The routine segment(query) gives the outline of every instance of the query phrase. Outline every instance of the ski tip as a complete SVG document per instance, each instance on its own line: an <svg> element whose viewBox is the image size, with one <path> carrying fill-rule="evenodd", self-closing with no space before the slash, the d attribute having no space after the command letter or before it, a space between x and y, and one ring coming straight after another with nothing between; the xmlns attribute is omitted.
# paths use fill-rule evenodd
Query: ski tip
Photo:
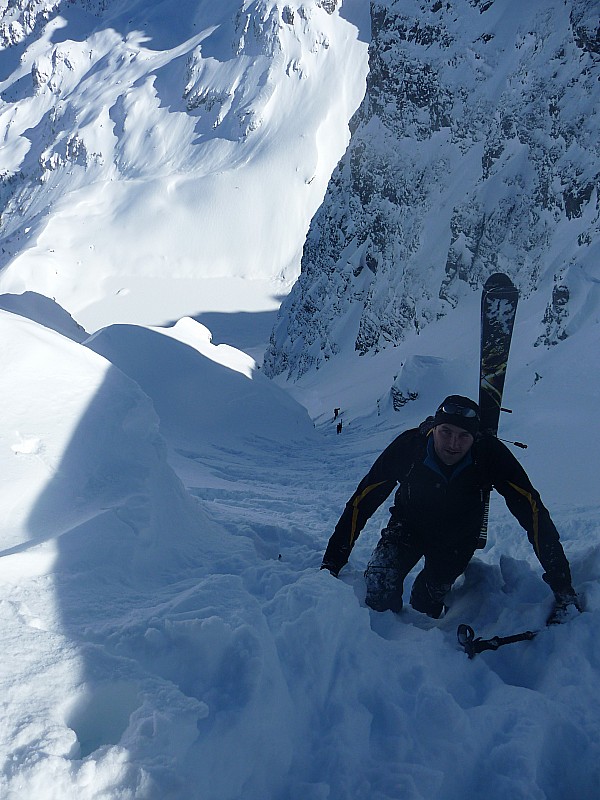
<svg viewBox="0 0 600 800"><path fill-rule="evenodd" d="M488 277L484 284L484 290L488 291L493 289L508 288L514 288L514 285L509 276L504 273L494 273Z"/></svg>

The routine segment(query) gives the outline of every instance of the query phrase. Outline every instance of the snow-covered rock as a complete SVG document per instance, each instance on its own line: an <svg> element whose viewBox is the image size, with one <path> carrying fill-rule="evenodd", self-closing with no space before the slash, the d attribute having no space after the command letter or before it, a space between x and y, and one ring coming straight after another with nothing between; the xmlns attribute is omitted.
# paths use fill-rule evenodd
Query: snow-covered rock
<svg viewBox="0 0 600 800"><path fill-rule="evenodd" d="M453 309L493 271L507 271L525 295L537 290L544 293L549 310L539 322L539 340L551 344L567 335L568 319L577 315L584 301L571 290L583 281L591 290L597 263L600 222L597 187L600 170L598 123L600 61L596 3L591 0L538 0L524 4L516 0L396 3L391 1L372 3L372 37L367 96L352 122L351 145L334 173L324 201L313 220L304 249L301 276L284 303L264 362L268 375L298 376L338 354L349 342L361 355L396 344Z"/></svg>

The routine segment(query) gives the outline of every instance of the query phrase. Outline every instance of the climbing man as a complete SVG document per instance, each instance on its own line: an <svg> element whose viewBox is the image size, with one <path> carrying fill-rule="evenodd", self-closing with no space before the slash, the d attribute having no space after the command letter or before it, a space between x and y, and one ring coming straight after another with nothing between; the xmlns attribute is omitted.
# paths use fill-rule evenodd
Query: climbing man
<svg viewBox="0 0 600 800"><path fill-rule="evenodd" d="M455 581L465 570L477 547L487 492L493 487L503 496L509 509L526 532L544 572L542 577L554 593L555 605L547 624L561 622L572 606L581 611L579 598L573 589L570 568L553 521L521 465L504 444L493 435L479 432L479 408L475 402L463 396L451 395L442 402L434 414L417 428L403 432L381 453L348 502L328 543L321 567L336 576L348 560L351 551L366 522L397 486L389 522L383 531L366 570L366 604L375 610L400 612L403 605L403 584L408 573L424 558L424 565L414 582L410 596L411 607L434 618L440 617L444 610L444 599Z"/></svg>

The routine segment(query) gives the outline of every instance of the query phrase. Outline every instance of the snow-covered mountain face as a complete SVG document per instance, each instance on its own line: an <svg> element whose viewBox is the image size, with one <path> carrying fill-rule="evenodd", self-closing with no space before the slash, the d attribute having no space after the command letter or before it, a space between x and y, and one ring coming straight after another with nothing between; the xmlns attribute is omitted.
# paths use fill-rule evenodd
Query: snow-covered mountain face
<svg viewBox="0 0 600 800"><path fill-rule="evenodd" d="M361 0L289 0L165 0L150 3L140 0L1 0L0 5L0 201L1 215L0 292L35 291L55 299L90 330L115 321L157 324L210 308L207 293L227 311L227 290L214 282L245 280L246 310L251 310L252 282L262 283L257 295L270 296L272 309L298 275L302 246L311 218L321 202L331 173L349 140L348 121L363 97L367 70L368 6ZM148 318L131 320L131 294L146 291ZM182 290L174 297L177 280Z"/></svg>
<svg viewBox="0 0 600 800"><path fill-rule="evenodd" d="M545 297L535 303L537 319L531 344L550 346L564 340L578 315L589 313L589 289L597 280L600 222L598 195L600 152L598 129L600 46L596 0L458 0L438 2L384 0L371 3L372 36L367 94L352 123L352 140L329 185L324 202L312 222L303 254L301 277L284 303L264 362L267 374L297 378L350 347L365 355L396 344L452 310L493 272L504 271L512 277L525 298L536 291Z"/></svg>
<svg viewBox="0 0 600 800"><path fill-rule="evenodd" d="M404 101L372 87L348 155L314 224L306 253L331 236L331 256L311 294L304 274L305 307L320 306L329 352L299 335L288 350L290 367L305 368L340 349L340 355L283 387L261 374L249 352L230 346L236 325L258 326L262 357L271 313L221 314L226 344L212 342L209 320L179 318L174 326L155 323L221 300L246 311L278 283L270 275L301 242L348 134L347 123L364 86L369 0L181 0L1 1L0 96L0 164L3 198L0 293L0 800L335 800L596 799L600 782L600 596L598 399L600 395L600 280L593 281L595 194L568 208L558 182L548 184L558 204L539 211L548 227L547 264L541 258L536 291L525 273L503 403L516 413L504 415L499 435L529 443L519 456L557 525L585 611L561 626L544 627L553 599L529 540L498 494L492 499L488 543L448 594L448 614L431 621L407 602L420 564L406 578L402 615L366 608L364 570L389 514L386 501L368 522L338 580L319 568L329 538L349 497L382 449L402 430L418 425L446 393L470 394L477 383L479 296L462 276L475 271L494 228L484 226L478 250L466 235L468 216L454 211L470 195L492 213L505 197L526 201L539 166L531 154L552 138L543 127L521 127L480 176L483 135L485 80L504 97L517 53L535 55L526 31L538 31L548 8L546 81L572 9L574 37L558 57L569 90L555 102L563 126L572 108L572 137L547 170L578 161L582 187L598 162L584 131L595 124L581 86L593 77L591 24L583 6L563 11L553 0L452 5L415 5L405 33L392 24L391 7L377 5L373 76L382 75L403 53ZM354 350L367 297L383 309L401 290L416 309L447 313L393 346L360 355ZM457 648L456 628L466 622L484 639L534 629L540 636L470 660ZM393 287L382 224L398 252L415 229L414 259L396 259L407 278ZM449 29L446 63L427 26L433 19ZM452 241L464 260L459 277L444 271ZM497 246L501 269L512 241L507 233ZM550 268L579 256L558 282ZM514 98L515 127L524 113L521 91ZM518 51L511 36L518 28L526 39ZM487 23L495 39L477 41ZM416 70L417 52L433 66Z"/></svg>

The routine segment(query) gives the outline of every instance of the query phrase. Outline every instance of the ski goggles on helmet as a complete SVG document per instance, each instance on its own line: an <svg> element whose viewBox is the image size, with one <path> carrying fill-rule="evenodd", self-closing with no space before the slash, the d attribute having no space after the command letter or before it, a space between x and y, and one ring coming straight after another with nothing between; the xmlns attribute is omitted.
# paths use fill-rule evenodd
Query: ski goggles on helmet
<svg viewBox="0 0 600 800"><path fill-rule="evenodd" d="M464 407L451 402L442 404L438 409L438 412L442 412L449 415L460 416L471 419L479 419L478 412L469 407Z"/></svg>

